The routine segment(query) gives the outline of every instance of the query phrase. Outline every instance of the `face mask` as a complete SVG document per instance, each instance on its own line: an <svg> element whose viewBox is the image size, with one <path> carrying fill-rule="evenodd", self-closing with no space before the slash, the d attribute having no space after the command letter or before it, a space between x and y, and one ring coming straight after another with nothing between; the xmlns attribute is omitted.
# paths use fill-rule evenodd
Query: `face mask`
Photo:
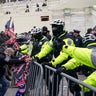
<svg viewBox="0 0 96 96"><path fill-rule="evenodd" d="M56 36L57 37L61 35L63 31L63 26L54 25L56 26L54 26L53 24L52 28L53 36Z"/></svg>
<svg viewBox="0 0 96 96"><path fill-rule="evenodd" d="M53 36L56 36L57 38L58 34L57 26L52 25L52 30Z"/></svg>
<svg viewBox="0 0 96 96"><path fill-rule="evenodd" d="M46 35L47 35L47 32L44 32L41 34Z"/></svg>
<svg viewBox="0 0 96 96"><path fill-rule="evenodd" d="M53 30L52 33L53 31L53 36L59 37L57 36L59 35L57 30Z"/></svg>
<svg viewBox="0 0 96 96"><path fill-rule="evenodd" d="M40 39L42 36L42 34L40 33L38 33L34 35L34 38L38 40L40 40Z"/></svg>

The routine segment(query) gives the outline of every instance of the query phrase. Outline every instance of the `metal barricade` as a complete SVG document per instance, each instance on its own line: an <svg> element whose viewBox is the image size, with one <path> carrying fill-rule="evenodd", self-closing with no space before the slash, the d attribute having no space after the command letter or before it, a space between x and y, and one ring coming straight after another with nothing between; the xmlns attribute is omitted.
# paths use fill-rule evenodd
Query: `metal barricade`
<svg viewBox="0 0 96 96"><path fill-rule="evenodd" d="M42 65L38 64L40 63L34 62L31 64L30 63L29 74L27 77L26 90L26 91L24 96L44 96L42 95L43 93L43 70ZM11 83L11 87L16 87L15 83L17 78L19 78L22 74L24 70L24 68L22 68L20 72L18 74L14 73L12 82Z"/></svg>
<svg viewBox="0 0 96 96"><path fill-rule="evenodd" d="M44 80L48 82L46 84L47 86L47 91L44 92L46 92L45 95L42 96L85 96L84 94L84 90L79 93L81 94L77 95L75 94L77 93L72 94L70 91L69 85L71 84L69 82L71 81L77 83L75 84L79 84L83 86L84 86L83 90L85 87L88 88L92 91L92 94L91 95L85 95L87 96L96 96L96 88L87 84L86 84L80 80L78 79L73 78L73 77L68 75L64 73L63 72L59 75L55 73L56 71L56 69L49 66L45 65L45 73L46 79ZM45 90L46 90L46 89L42 89Z"/></svg>
<svg viewBox="0 0 96 96"><path fill-rule="evenodd" d="M37 62L33 62L30 66L28 78L27 77L26 91L25 96L43 96L42 93L43 95L42 91L43 93L43 70L42 65L41 65L38 63Z"/></svg>
<svg viewBox="0 0 96 96"><path fill-rule="evenodd" d="M43 66L40 64L36 62L34 62L34 63L30 65L29 74L27 80L26 88L26 92L25 96L85 96L84 93L84 91L81 91L80 94L82 95L77 95L74 93L73 95L72 92L70 90L70 81L75 82L77 84L79 84L90 89L93 93L92 95L87 95L90 96L96 96L96 88L92 86L86 84L80 80L78 79L73 78L75 77L69 76L69 75L62 72L62 73L58 75L57 73L56 75L56 69L52 67L48 66L47 65Z"/></svg>

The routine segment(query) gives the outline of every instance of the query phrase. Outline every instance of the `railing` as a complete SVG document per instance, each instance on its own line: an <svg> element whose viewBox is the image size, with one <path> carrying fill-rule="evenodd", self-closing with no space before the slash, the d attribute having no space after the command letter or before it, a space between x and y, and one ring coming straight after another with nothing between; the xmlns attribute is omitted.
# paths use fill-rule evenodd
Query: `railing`
<svg viewBox="0 0 96 96"><path fill-rule="evenodd" d="M29 75L27 79L26 90L25 96L42 96L43 92L43 70L42 65L38 64L40 63L35 62L31 64L29 71Z"/></svg>
<svg viewBox="0 0 96 96"><path fill-rule="evenodd" d="M52 67L48 66L47 65L43 66L40 64L36 62L32 63L34 64L31 64L29 71L29 75L27 79L26 89L26 93L25 96L96 96L96 88L87 84L86 84L80 80L73 77L67 74L62 72L61 74L56 74L56 69ZM85 92L83 91L85 90L73 92L71 91L75 89L71 89L72 85L71 87L71 84L76 84L81 85L83 86L83 90L85 88L85 87L91 90L90 92L87 92L87 94L91 93L91 95L85 95Z"/></svg>
<svg viewBox="0 0 96 96"><path fill-rule="evenodd" d="M55 90L58 90L54 92L57 92L55 95L53 93L52 96L85 96L84 94L85 94L84 90L80 92L81 95L76 95L76 93L73 94L73 95L72 95L72 92L70 92L70 88L69 87L71 86L69 84L70 84L70 81L74 82L75 83L79 85L82 85L83 86L83 90L85 87L89 89L93 92L90 96L96 96L96 88L87 84L86 84L80 80L79 80L71 76L70 76L65 73L62 72L60 75L58 75L56 77L57 78L57 82L55 83L57 86L55 86L55 87L57 87L57 88L55 88ZM55 75L57 74L55 74L56 71L57 70L49 66L45 65L45 68L47 68L49 71L50 72L50 70L53 71ZM61 84L57 83L60 82L59 80L61 75L63 77L61 78ZM52 88L54 88L54 81L52 85ZM59 90L57 88L59 88ZM58 93L57 91L59 91ZM61 91L61 94L60 94ZM50 96L50 95L47 95ZM67 78L65 79L65 78ZM62 86L60 87L60 86ZM67 88L65 89L65 88ZM58 77L59 77L59 78ZM66 81L67 81L67 82ZM66 83L65 83L66 82ZM53 89L54 90L54 89ZM87 93L88 94L88 93ZM87 96L87 95L86 95ZM89 96L89 95L88 96Z"/></svg>

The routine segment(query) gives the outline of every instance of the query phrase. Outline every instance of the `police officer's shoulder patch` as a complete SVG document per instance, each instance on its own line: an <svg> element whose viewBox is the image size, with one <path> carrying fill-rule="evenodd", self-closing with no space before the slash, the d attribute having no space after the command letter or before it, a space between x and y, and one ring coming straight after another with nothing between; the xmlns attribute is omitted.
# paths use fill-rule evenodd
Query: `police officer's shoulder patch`
<svg viewBox="0 0 96 96"><path fill-rule="evenodd" d="M69 46L70 45L72 44L72 40L70 39L69 38L67 42Z"/></svg>

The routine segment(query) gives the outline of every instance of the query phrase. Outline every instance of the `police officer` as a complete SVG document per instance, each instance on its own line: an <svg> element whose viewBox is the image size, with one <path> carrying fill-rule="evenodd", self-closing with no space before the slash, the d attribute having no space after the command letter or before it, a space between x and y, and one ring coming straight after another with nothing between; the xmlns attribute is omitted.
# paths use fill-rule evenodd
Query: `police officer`
<svg viewBox="0 0 96 96"><path fill-rule="evenodd" d="M82 40L83 44L83 47L92 48L96 48L96 36L94 34L90 33L89 34L85 34L85 35Z"/></svg>
<svg viewBox="0 0 96 96"><path fill-rule="evenodd" d="M31 57L38 53L40 50L43 44L47 41L49 40L44 36L43 37L41 28L35 26L31 31L32 39L31 38L32 42L32 49L29 49L29 44L27 41L26 44L21 45L20 48L22 54L28 54L29 50L32 50L31 55L30 53ZM29 40L29 42L30 42L30 41Z"/></svg>
<svg viewBox="0 0 96 96"><path fill-rule="evenodd" d="M68 54L64 53L61 52L63 51L61 51L59 56L56 58L51 62L52 64L52 66L54 66L58 69L61 65L65 64L67 61L71 59L71 58ZM71 39L69 38L69 42L73 37L74 39L73 38L74 41L70 43L72 44L68 44L67 41L68 39L65 39L64 41L66 44L67 45L77 46L82 47L82 38L80 37L79 39L77 35L75 38L72 32L72 35L69 33L70 34L72 38ZM79 71L80 67L73 70L70 70L66 72L67 74L72 76L76 78L78 78L77 74L75 74ZM75 82L70 81L69 84L70 91L74 94L73 89L72 91L72 87L74 83ZM79 92L74 95L76 96L80 96L80 92ZM76 31L76 36L78 33L76 29ZM55 80L53 81L57 81L56 80L54 77ZM80 32L80 31L79 30L79 32ZM74 33L75 35L75 32ZM80 41L80 42L79 43L79 41Z"/></svg>
<svg viewBox="0 0 96 96"><path fill-rule="evenodd" d="M83 35L82 41L83 45L82 43L83 46L82 47L86 48L86 47L90 49L92 49L96 48L96 39L95 35L91 34L93 33L87 32L87 35L86 33L84 37ZM89 67L84 65L85 66L80 66L82 67L78 69L82 70L80 71L81 73L82 74L86 76L90 75L90 73L91 73L95 70Z"/></svg>
<svg viewBox="0 0 96 96"><path fill-rule="evenodd" d="M73 31L73 35L75 39L75 46L78 47L82 47L83 46L82 43L82 36L80 34L80 30L74 29Z"/></svg>
<svg viewBox="0 0 96 96"><path fill-rule="evenodd" d="M82 42L83 40L83 47L85 47L86 49L86 47L90 49L95 49L96 47L96 41L95 34L94 36L91 32L90 34L85 34L85 37L84 35ZM82 69L83 74L86 76L90 75L94 70L94 68L91 68L85 65L83 65L79 67L78 65L78 67ZM59 71L59 72L63 70L62 69L63 67L59 68L56 70ZM72 62L72 61L71 59L69 62L69 64L71 60L71 64ZM73 62L74 64L74 59ZM64 63L63 66L65 65ZM68 63L68 62L67 61L67 63ZM72 67L73 67L73 66L72 65ZM76 68L77 68L77 67L76 66ZM73 89L74 89L74 88L73 87ZM85 92L85 94L86 94L86 93Z"/></svg>
<svg viewBox="0 0 96 96"><path fill-rule="evenodd" d="M43 50L42 48L41 51L35 56L39 59L40 59L44 57L48 54L50 54L51 51L54 51L54 57L57 57L59 54L62 48L63 44L63 40L67 39L66 40L66 43L71 44L73 43L73 38L66 32L68 31L63 30L64 26L65 26L65 22L64 21L60 19L58 19L54 20L51 24L52 28L53 37L50 41L46 43L47 44L43 46ZM71 39L68 39L69 38Z"/></svg>
<svg viewBox="0 0 96 96"><path fill-rule="evenodd" d="M33 39L34 37L33 44L32 54L30 55L34 56L39 52L40 52L41 49L43 44L46 44L44 43L48 41L47 37L42 34L42 29L38 27L34 27L36 28L33 28L31 34L33 34Z"/></svg>
<svg viewBox="0 0 96 96"><path fill-rule="evenodd" d="M84 48L80 48L72 46L65 46L67 45L63 46L63 52L66 53L72 57L74 58L72 59L62 66L61 68L57 69L57 72L60 72L62 70L63 71L68 70L72 70L77 67L80 66L85 65L92 68L96 69L96 51L93 47L93 49ZM93 72L90 76L86 77L88 78L86 79L82 82L86 82L85 83L93 86L96 87L96 82L94 82L95 80L96 72ZM78 91L83 90L83 87L81 86L78 88L76 87L75 91ZM87 88L84 88L85 93L86 92L87 92L91 91ZM88 96L92 96L92 94L90 95L86 95Z"/></svg>
<svg viewBox="0 0 96 96"><path fill-rule="evenodd" d="M32 44L30 45L32 45L30 49L29 47L31 46L28 44L27 45L25 44L20 47L21 49L21 53L26 54L28 54L31 49L31 54L30 55L33 59L35 55L39 52L40 52L40 51L42 47L42 45L46 45L47 40L48 41L47 37L45 37L42 33L42 32L41 28L35 26L35 27L31 29L32 40ZM27 83L28 87L27 85L28 88L25 89L27 89L26 92L26 96L28 92L29 87L30 88L34 88L34 84L32 84L32 87L29 83L31 82L30 78L32 77L31 74L33 70L34 67L31 67L34 65L31 65L30 68L30 73L27 79ZM51 54L48 55L39 62L43 62L46 61L47 62L51 60L52 56ZM36 71L38 70L34 70L34 74L35 72ZM35 77L34 78L35 80Z"/></svg>
<svg viewBox="0 0 96 96"><path fill-rule="evenodd" d="M57 19L55 20L51 23L52 27L53 38L47 43L46 43L45 47L44 45L42 50L41 48L41 50L36 56L37 61L38 61L44 57L48 54L53 51L54 55L54 56L56 59L55 58L51 64L52 65L56 67L57 68L61 66L62 65L62 61L63 63L68 61L70 58L65 52L65 54L61 52L60 54L61 49L62 51L62 46L64 45L64 41L67 45L70 45L75 46L74 41L74 37L68 33L64 30L63 29L65 25L65 22L61 20ZM59 93L55 91L57 90L56 89L58 90L57 85L59 85L60 83L61 77L62 76L58 75L59 79L58 77L58 84L57 83L57 74L55 74L53 79L54 83L53 94L51 94L50 90L49 93L50 94L52 95L49 96L53 95L51 96L56 96L56 93ZM61 53L60 58L57 59L57 58L59 55L59 53L60 55ZM49 64L51 63L47 63L45 64ZM70 74L73 72L68 73ZM76 76L75 76L76 78L78 77ZM63 59L62 57L63 54Z"/></svg>
<svg viewBox="0 0 96 96"><path fill-rule="evenodd" d="M43 26L42 29L42 34L48 38L50 41L51 39L51 35L49 34L50 32L46 26Z"/></svg>

